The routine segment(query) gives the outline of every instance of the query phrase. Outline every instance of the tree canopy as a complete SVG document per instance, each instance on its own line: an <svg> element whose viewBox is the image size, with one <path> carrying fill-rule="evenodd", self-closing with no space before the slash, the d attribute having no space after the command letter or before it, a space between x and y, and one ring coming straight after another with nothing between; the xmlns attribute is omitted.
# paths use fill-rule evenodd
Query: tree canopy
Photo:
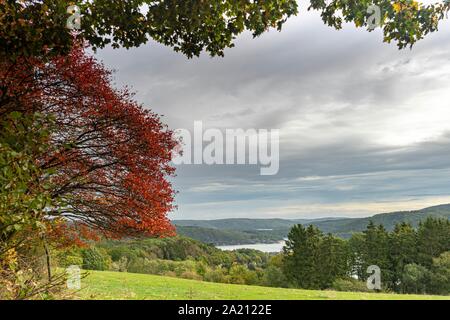
<svg viewBox="0 0 450 320"><path fill-rule="evenodd" d="M190 57L198 56L203 50L212 56L222 56L226 48L233 47L235 38L244 31L250 31L255 38L271 28L280 30L289 17L298 14L298 0L131 0L127 1L113 0L82 0L77 2L81 12L81 27L79 36L85 40L94 48L101 48L106 46L130 48L145 44L150 38ZM423 5L411 0L338 0L332 1L310 0L308 9L318 11L324 23L339 30L345 22L352 22L358 27L364 27L371 31L370 19L373 14L368 8L376 5L380 12L380 26L383 30L385 42L395 41L400 49L412 45L429 33L437 30L439 21L445 18L450 6L449 2L442 2L431 5ZM45 53L65 54L69 52L74 40L70 30L66 27L66 23L71 14L66 9L75 2L63 0L26 0L22 1L4 0L0 2L0 53L5 56L34 55Z"/></svg>
<svg viewBox="0 0 450 320"><path fill-rule="evenodd" d="M50 198L59 200L55 206L47 206L45 216L65 217L102 231L118 235L131 235L136 234L160 235L173 232L166 214L173 209L174 192L167 177L174 173L174 168L169 164L178 142L173 138L173 133L162 124L158 116L137 104L127 90L115 90L110 83L110 73L92 57L86 55L82 47L77 46L66 56L57 57L45 62L37 58L23 58L13 63L0 64L0 114L5 115L13 113L32 114L36 112L51 116L54 120L53 131L47 144L53 147L44 154L33 154L40 169L53 172L40 177L51 181Z"/></svg>

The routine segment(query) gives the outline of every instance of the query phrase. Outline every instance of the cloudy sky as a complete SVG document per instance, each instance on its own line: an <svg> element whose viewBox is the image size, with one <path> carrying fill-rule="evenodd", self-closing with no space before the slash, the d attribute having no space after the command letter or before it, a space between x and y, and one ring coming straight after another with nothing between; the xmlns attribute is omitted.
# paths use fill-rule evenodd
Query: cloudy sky
<svg viewBox="0 0 450 320"><path fill-rule="evenodd" d="M202 120L205 127L222 129L231 128L280 129L280 171L275 176L259 176L259 166L239 165L178 165L174 186L179 191L176 200L179 209L170 216L176 219L207 219L231 217L250 217L255 218L278 217L290 218L336 216L367 216L375 213L414 209L450 202L450 20L442 23L440 31L427 37L411 49L399 51L394 44L383 44L380 31L370 33L350 25L339 31L325 26L317 14L302 10L299 15L288 22L282 32L271 31L256 39L245 33L236 42L236 47L226 51L225 58L211 58L207 55L189 60L167 48L152 42L138 49L126 50L104 49L96 55L108 67L116 70L114 78L118 86L129 85L136 93L136 99L163 116L163 121L173 128L193 129L194 120Z"/></svg>

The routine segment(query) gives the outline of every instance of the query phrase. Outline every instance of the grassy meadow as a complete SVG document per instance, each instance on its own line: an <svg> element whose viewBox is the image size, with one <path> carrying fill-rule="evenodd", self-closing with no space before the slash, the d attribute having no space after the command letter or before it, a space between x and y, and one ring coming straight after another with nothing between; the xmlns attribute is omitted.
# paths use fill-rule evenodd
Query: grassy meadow
<svg viewBox="0 0 450 320"><path fill-rule="evenodd" d="M450 299L450 297L425 295L402 295L398 294L343 292L331 291L289 289L230 284L215 283L144 274L125 273L104 271L89 271L89 275L82 280L82 289L74 294L77 299L129 299L136 300L151 299L176 300L181 299L218 300L243 300L247 299L252 300L266 299L277 300L396 300L410 299L414 300L425 299Z"/></svg>

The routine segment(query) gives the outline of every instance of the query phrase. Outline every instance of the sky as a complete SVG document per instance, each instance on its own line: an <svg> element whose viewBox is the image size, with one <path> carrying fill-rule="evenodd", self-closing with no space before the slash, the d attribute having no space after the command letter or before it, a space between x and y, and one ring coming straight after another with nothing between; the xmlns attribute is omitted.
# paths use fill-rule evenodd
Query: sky
<svg viewBox="0 0 450 320"><path fill-rule="evenodd" d="M129 50L108 48L98 51L96 57L114 71L114 82L117 87L127 86L136 92L136 100L162 116L162 120L172 129L183 128L192 130L194 121L202 121L206 128L280 129L280 167L277 175L261 176L258 165L177 165L177 176L172 179L175 189L179 192L176 197L177 210L169 214L172 219L264 218L315 218L336 216L359 217L385 212L416 209L450 202L450 21L443 21L439 31L426 37L411 49L398 50L395 44L383 44L380 30L369 32L347 24L340 32L324 25L318 14L302 9L297 17L291 18L280 32L273 30L254 40L248 33L237 38L235 47L225 51L225 57L210 58L206 53L199 58L189 59L167 47L151 42L139 48Z"/></svg>

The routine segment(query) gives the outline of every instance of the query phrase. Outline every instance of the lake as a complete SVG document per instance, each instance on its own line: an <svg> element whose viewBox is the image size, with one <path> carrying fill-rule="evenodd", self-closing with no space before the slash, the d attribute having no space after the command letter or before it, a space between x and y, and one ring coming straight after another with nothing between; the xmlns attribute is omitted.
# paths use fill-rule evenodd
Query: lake
<svg viewBox="0 0 450 320"><path fill-rule="evenodd" d="M268 243L251 244L235 245L231 245L217 246L218 249L229 251L239 249L252 249L259 250L265 252L281 252L284 245L285 245L285 241L279 241L281 242L266 244Z"/></svg>

